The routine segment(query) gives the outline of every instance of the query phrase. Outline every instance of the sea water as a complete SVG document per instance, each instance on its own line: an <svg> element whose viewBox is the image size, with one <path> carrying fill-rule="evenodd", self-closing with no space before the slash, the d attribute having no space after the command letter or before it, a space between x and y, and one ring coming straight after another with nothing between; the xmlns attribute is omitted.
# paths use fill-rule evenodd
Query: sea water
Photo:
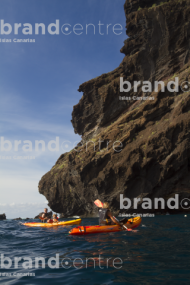
<svg viewBox="0 0 190 285"><path fill-rule="evenodd" d="M0 252L1 256L0 265L0 283L5 284L92 284L139 284L152 284L189 284L190 280L190 230L189 215L185 219L184 215L168 215L166 216L156 216L153 218L143 218L141 226L134 232L122 232L98 234L79 236L72 236L68 235L69 230L75 226L65 226L50 228L33 228L24 226L20 221L0 221ZM82 219L82 225L97 225L98 219ZM37 260L41 258L41 262Z"/></svg>

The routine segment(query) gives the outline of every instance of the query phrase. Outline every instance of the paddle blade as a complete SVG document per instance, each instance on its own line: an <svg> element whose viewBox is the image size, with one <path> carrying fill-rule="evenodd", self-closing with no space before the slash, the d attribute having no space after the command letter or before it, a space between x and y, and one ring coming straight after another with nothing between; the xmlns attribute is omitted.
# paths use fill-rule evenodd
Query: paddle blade
<svg viewBox="0 0 190 285"><path fill-rule="evenodd" d="M102 208L103 206L103 204L100 200L96 199L98 200L94 201L94 203L97 207Z"/></svg>
<svg viewBox="0 0 190 285"><path fill-rule="evenodd" d="M122 224L123 229L127 230L128 231L132 230L126 227L128 226L123 225Z"/></svg>

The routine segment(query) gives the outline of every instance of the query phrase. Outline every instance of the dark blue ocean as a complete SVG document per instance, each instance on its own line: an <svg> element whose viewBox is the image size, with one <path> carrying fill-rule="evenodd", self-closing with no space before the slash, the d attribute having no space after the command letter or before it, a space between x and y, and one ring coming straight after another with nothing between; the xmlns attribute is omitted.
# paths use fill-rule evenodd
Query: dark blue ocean
<svg viewBox="0 0 190 285"><path fill-rule="evenodd" d="M150 218L143 218L142 223L137 232L124 232L79 236L69 236L68 232L73 226L69 226L53 228L29 228L23 225L18 221L9 220L5 221L0 221L0 252L1 256L0 271L0 283L5 284L86 284L116 284L121 285L126 284L130 285L135 284L141 285L158 284L190 284L190 227L189 216L185 218L184 215L169 215L167 216L158 216ZM84 219L81 225L94 225L98 223L98 219ZM42 262L37 263L35 269L35 259L40 257L44 258L45 264ZM21 259L16 266L15 257L20 257ZM57 255L58 262L49 260ZM32 268L26 269L22 268L24 263ZM60 268L50 268L48 264L51 261L50 265L57 266ZM24 257L31 258L32 264L29 259L23 259ZM33 276L23 276L24 273ZM2 268L3 264L8 268ZM1 257L5 258L4 262Z"/></svg>

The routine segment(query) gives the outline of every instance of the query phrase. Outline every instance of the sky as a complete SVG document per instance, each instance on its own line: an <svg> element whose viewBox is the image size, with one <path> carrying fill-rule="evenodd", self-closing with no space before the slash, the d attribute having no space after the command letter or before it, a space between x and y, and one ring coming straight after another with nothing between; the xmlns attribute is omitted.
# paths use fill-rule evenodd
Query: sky
<svg viewBox="0 0 190 285"><path fill-rule="evenodd" d="M72 149L81 138L75 133L71 123L71 115L73 108L83 95L77 91L81 84L104 73L111 71L120 65L124 55L119 52L127 36L125 30L126 21L123 7L125 0L71 0L67 1L53 0L1 0L0 5L0 214L6 213L7 218L28 217L33 217L43 210L47 202L46 198L38 193L38 184L42 176L51 169L61 154ZM42 27L35 31L35 25L40 23L45 29L45 34L42 34ZM35 42L16 42L21 39L35 40ZM42 141L38 148L34 141ZM16 30L15 23L21 26ZM12 42L4 42L5 39Z"/></svg>

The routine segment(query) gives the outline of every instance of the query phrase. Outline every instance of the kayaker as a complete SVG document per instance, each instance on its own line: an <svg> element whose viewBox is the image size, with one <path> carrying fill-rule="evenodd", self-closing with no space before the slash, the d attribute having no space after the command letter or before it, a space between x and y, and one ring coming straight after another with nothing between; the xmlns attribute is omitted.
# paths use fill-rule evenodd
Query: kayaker
<svg viewBox="0 0 190 285"><path fill-rule="evenodd" d="M54 223L58 222L58 219L57 214L53 214L53 219L50 219L46 221L49 223Z"/></svg>
<svg viewBox="0 0 190 285"><path fill-rule="evenodd" d="M114 217L109 209L109 204L110 203L107 202L103 203L103 208L99 208L99 225L113 225L117 224L121 225L122 224L118 223Z"/></svg>
<svg viewBox="0 0 190 285"><path fill-rule="evenodd" d="M126 218L123 219L119 221L113 216L109 208L109 204L110 203L106 202L104 203L103 204L103 208L99 208L99 225L113 225L118 224L116 225L123 226L126 222L127 224L128 219Z"/></svg>
<svg viewBox="0 0 190 285"><path fill-rule="evenodd" d="M44 212L41 217L43 218L43 222L45 222L49 219L48 210L47 208L44 208Z"/></svg>

